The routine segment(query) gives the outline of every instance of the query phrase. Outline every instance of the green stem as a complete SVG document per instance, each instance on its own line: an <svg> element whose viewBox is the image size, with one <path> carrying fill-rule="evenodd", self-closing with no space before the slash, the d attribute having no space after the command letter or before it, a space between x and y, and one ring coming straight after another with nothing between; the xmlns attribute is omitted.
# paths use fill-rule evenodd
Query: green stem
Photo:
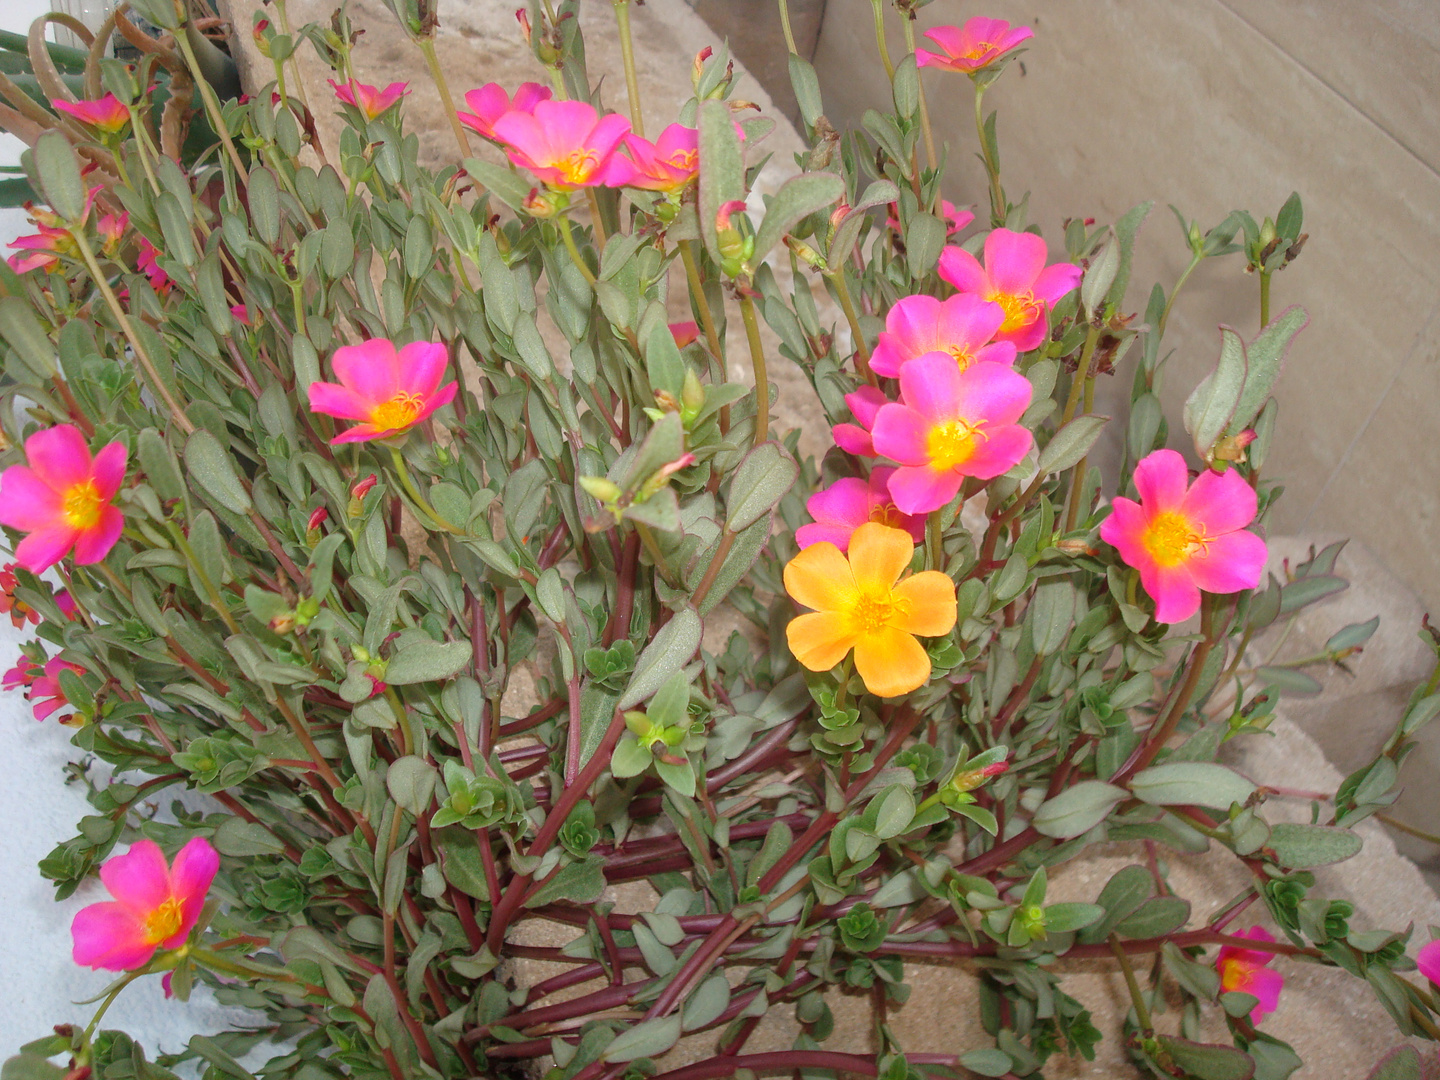
<svg viewBox="0 0 1440 1080"><path fill-rule="evenodd" d="M1260 283L1260 322L1262 328L1269 324L1271 272L1262 269L1259 273Z"/></svg>
<svg viewBox="0 0 1440 1080"><path fill-rule="evenodd" d="M1153 1026L1150 1014L1129 959L1118 938L1114 933L1109 936L1109 945L1121 968L1136 1015L1138 1023L1146 1037L1153 1035Z"/></svg>
<svg viewBox="0 0 1440 1080"><path fill-rule="evenodd" d="M88 1055L89 1042L99 1023L109 1008L127 986L140 976L148 972L144 969L130 972L123 976L105 997L81 1037L82 1054Z"/></svg>
<svg viewBox="0 0 1440 1080"><path fill-rule="evenodd" d="M596 277L585 262L576 244L568 217L563 213L557 218L563 240L572 260L592 289L596 283Z"/></svg>
<svg viewBox="0 0 1440 1080"><path fill-rule="evenodd" d="M637 136L644 137L641 101L638 80L634 58L629 9L629 0L614 0L614 8L619 31L622 56L629 102L629 110L632 129Z"/></svg>
<svg viewBox="0 0 1440 1080"><path fill-rule="evenodd" d="M878 52L885 70L888 82L893 83L894 75L894 67L889 57L884 25L883 6L883 0L871 0L873 12L874 29Z"/></svg>
<svg viewBox="0 0 1440 1080"><path fill-rule="evenodd" d="M418 489L411 477L408 468L398 447L391 445L389 449L391 454L393 467L404 489L419 509L429 518L436 528L458 535L463 531L440 516L431 506Z"/></svg>
<svg viewBox="0 0 1440 1080"><path fill-rule="evenodd" d="M917 60L917 86L919 90L919 109L928 167L932 172L937 168L938 161L935 142L931 126L925 92L918 75L918 61L914 28L914 18L913 14L901 18L908 52Z"/></svg>
<svg viewBox="0 0 1440 1080"><path fill-rule="evenodd" d="M754 375L757 401L754 436L752 445L757 446L768 439L769 415L769 388L765 357L753 301L749 295L742 293L740 300L741 311L746 331Z"/></svg>
<svg viewBox="0 0 1440 1080"><path fill-rule="evenodd" d="M205 571L183 531L174 520L167 522L169 532L189 564L211 604L220 616L232 634L240 634L241 630L222 598L216 585Z"/></svg>
<svg viewBox="0 0 1440 1080"><path fill-rule="evenodd" d="M845 707L848 684L853 674L854 666L853 652L847 654L841 664L841 669L838 679L837 691L833 700L834 709L837 713Z"/></svg>
<svg viewBox="0 0 1440 1080"><path fill-rule="evenodd" d="M1204 255L1194 254L1190 263L1177 281L1166 301L1159 323L1155 331L1158 336L1163 338L1170 314L1176 297L1193 272L1203 259Z"/></svg>
<svg viewBox="0 0 1440 1080"><path fill-rule="evenodd" d="M721 348L712 313L705 292L691 241L681 240L679 246L692 301L698 314L711 353L717 360L721 359Z"/></svg>
<svg viewBox="0 0 1440 1080"><path fill-rule="evenodd" d="M441 99L442 106L448 119L460 150L463 157L469 157L472 152L465 129L461 124L446 80L437 58L433 37L420 37L416 42L423 55L432 80L436 87Z"/></svg>
<svg viewBox="0 0 1440 1080"><path fill-rule="evenodd" d="M931 513L927 524L930 560L932 569L937 570L943 573L945 569L944 560L943 534L940 522L940 514L938 510Z"/></svg>
<svg viewBox="0 0 1440 1080"><path fill-rule="evenodd" d="M1100 334L1100 328L1090 325L1080 358L1060 421L1062 427L1073 418L1081 402L1083 392L1089 376L1090 367Z"/></svg>
<svg viewBox="0 0 1440 1080"><path fill-rule="evenodd" d="M788 53L792 55L798 55L798 51L792 30L788 6L788 0L778 0L779 10L783 33L786 41Z"/></svg>
<svg viewBox="0 0 1440 1080"><path fill-rule="evenodd" d="M1072 472L1071 487L1063 532L1068 533L1075 529L1088 465L1088 454L1077 463ZM1093 409L1095 380L1093 375L1088 375L1084 380L1083 402L1081 407L1083 414L1089 414Z"/></svg>
<svg viewBox="0 0 1440 1080"><path fill-rule="evenodd" d="M975 121L983 159L990 185L992 227L1002 227L1006 219L1006 201L1000 179L998 163L992 157L988 140L986 136L983 108L984 86L976 82L974 106Z"/></svg>
<svg viewBox="0 0 1440 1080"><path fill-rule="evenodd" d="M634 524L638 534L657 571L670 587L678 587L659 548L653 532L648 525L635 520Z"/></svg>
<svg viewBox="0 0 1440 1080"><path fill-rule="evenodd" d="M205 77L186 35L183 29L174 35L174 39L184 58L200 91L210 123L223 142L230 160L242 182L248 182L248 175L225 123L217 96Z"/></svg>
<svg viewBox="0 0 1440 1080"><path fill-rule="evenodd" d="M1435 834L1423 831L1403 823L1388 815L1378 812L1375 816L1384 823L1402 832L1433 844L1440 845L1440 837Z"/></svg>
<svg viewBox="0 0 1440 1080"><path fill-rule="evenodd" d="M872 386L878 386L878 379L870 367L870 350L865 340L848 286L845 270L843 264L830 276L835 285L837 296L850 328L856 349L857 372Z"/></svg>

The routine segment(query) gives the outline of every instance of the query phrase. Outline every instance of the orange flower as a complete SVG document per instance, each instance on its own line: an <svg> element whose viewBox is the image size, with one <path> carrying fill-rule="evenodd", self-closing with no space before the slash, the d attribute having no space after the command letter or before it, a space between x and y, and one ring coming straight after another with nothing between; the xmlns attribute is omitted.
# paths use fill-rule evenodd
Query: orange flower
<svg viewBox="0 0 1440 1080"><path fill-rule="evenodd" d="M934 637L950 633L957 620L956 587L946 574L928 570L900 580L915 550L909 533L874 522L860 525L852 535L847 556L829 541L809 545L785 566L784 583L789 596L815 612L799 615L786 627L789 647L801 664L813 671L826 671L838 664L853 648L856 668L869 691L881 697L901 696L922 686L931 676L931 662L916 636Z"/></svg>

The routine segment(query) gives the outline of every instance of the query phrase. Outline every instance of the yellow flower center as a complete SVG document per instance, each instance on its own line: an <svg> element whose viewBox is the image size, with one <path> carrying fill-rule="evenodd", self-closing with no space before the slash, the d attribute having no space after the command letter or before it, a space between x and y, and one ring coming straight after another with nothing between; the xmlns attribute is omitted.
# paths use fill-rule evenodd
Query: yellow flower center
<svg viewBox="0 0 1440 1080"><path fill-rule="evenodd" d="M892 503L878 504L870 512L869 521L877 523L894 528L905 528L905 516Z"/></svg>
<svg viewBox="0 0 1440 1080"><path fill-rule="evenodd" d="M1004 312L1005 318L998 332L1002 333L1015 331L1027 325L1036 318L1040 306L1032 293L1009 294L997 292L987 297L989 301L999 304Z"/></svg>
<svg viewBox="0 0 1440 1080"><path fill-rule="evenodd" d="M1142 545L1160 567L1171 567L1179 564L1204 548L1209 541L1204 535L1202 525L1197 532L1194 523L1178 512L1168 511L1155 515L1142 536Z"/></svg>
<svg viewBox="0 0 1440 1080"><path fill-rule="evenodd" d="M593 149L581 148L554 163L554 167L561 172L568 183L579 185L585 184L600 165L599 156Z"/></svg>
<svg viewBox="0 0 1440 1080"><path fill-rule="evenodd" d="M1231 958L1224 961L1220 966L1220 971L1223 989L1228 992L1239 991L1244 992L1252 984L1255 966L1240 959Z"/></svg>
<svg viewBox="0 0 1440 1080"><path fill-rule="evenodd" d="M424 403L421 397L412 393L401 392L376 407L372 413L370 423L379 429L398 431L403 430L412 425L423 408Z"/></svg>
<svg viewBox="0 0 1440 1080"><path fill-rule="evenodd" d="M698 151L690 149L676 151L670 155L667 162L671 167L688 171L696 171L698 164Z"/></svg>
<svg viewBox="0 0 1440 1080"><path fill-rule="evenodd" d="M952 344L943 346L944 351L949 353L956 361L961 371L966 370L974 361L974 355L962 346Z"/></svg>
<svg viewBox="0 0 1440 1080"><path fill-rule="evenodd" d="M74 528L81 530L93 529L98 523L105 503L92 481L87 480L72 486L65 493L63 500L63 517L67 524Z"/></svg>
<svg viewBox="0 0 1440 1080"><path fill-rule="evenodd" d="M905 602L888 591L883 594L862 594L855 602L849 614L854 633L858 636L872 635L889 626L896 617L904 614Z"/></svg>
<svg viewBox="0 0 1440 1080"><path fill-rule="evenodd" d="M961 56L965 59L975 61L983 59L995 46L988 42L981 41L976 43L967 51Z"/></svg>
<svg viewBox="0 0 1440 1080"><path fill-rule="evenodd" d="M984 439L985 434L964 420L954 419L937 424L928 433L926 447L933 468L944 471L960 467L973 456L977 448L977 440Z"/></svg>
<svg viewBox="0 0 1440 1080"><path fill-rule="evenodd" d="M174 936L179 930L182 923L182 909L180 900L171 896L145 918L145 936L148 943L159 944Z"/></svg>

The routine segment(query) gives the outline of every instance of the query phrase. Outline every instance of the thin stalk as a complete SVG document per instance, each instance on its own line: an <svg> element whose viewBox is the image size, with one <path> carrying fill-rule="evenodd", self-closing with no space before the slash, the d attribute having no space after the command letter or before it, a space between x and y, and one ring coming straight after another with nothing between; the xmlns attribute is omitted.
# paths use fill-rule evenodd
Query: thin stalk
<svg viewBox="0 0 1440 1080"><path fill-rule="evenodd" d="M419 37L416 42L425 59L427 68L441 98L441 102L463 157L469 157L472 152L465 129L461 124L446 80L436 55L433 37Z"/></svg>
<svg viewBox="0 0 1440 1080"><path fill-rule="evenodd" d="M1155 332L1162 339L1176 297L1193 272L1203 259L1203 255L1193 255L1190 263L1177 281L1166 301L1162 314Z"/></svg>
<svg viewBox="0 0 1440 1080"><path fill-rule="evenodd" d="M141 975L146 973L144 969L126 973L106 996L83 1033L81 1039L81 1045L85 1048L84 1052L88 1053L89 1041L95 1030L108 1009L128 985Z"/></svg>
<svg viewBox="0 0 1440 1080"><path fill-rule="evenodd" d="M943 536L939 511L934 511L929 515L928 526L928 534L930 561L932 569L944 572L944 559Z"/></svg>
<svg viewBox="0 0 1440 1080"><path fill-rule="evenodd" d="M390 449L393 466L403 488L417 506L439 529L454 534L461 534L462 530L452 524L438 514L420 492L411 477L399 449L392 445Z"/></svg>
<svg viewBox="0 0 1440 1080"><path fill-rule="evenodd" d="M908 52L917 60L917 86L919 90L919 108L928 168L933 171L937 168L938 162L935 142L930 121L924 88L918 76L918 60L914 28L914 14L901 18Z"/></svg>
<svg viewBox="0 0 1440 1080"><path fill-rule="evenodd" d="M1146 1037L1153 1035L1153 1026L1150 1014L1129 959L1117 936L1112 933L1109 937L1110 948L1121 968L1135 1010L1138 1023Z"/></svg>
<svg viewBox="0 0 1440 1080"><path fill-rule="evenodd" d="M603 251L608 241L607 233L604 225L598 200L594 187L586 187L586 195L592 218L592 225L597 252Z"/></svg>
<svg viewBox="0 0 1440 1080"><path fill-rule="evenodd" d="M592 288L596 283L596 277L585 262L576 244L568 217L563 214L558 217L559 227L563 241L572 260Z"/></svg>
<svg viewBox="0 0 1440 1080"><path fill-rule="evenodd" d="M641 100L634 56L629 9L630 0L614 0L613 4L618 27L629 103L630 120L632 129L637 136L644 137Z"/></svg>
<svg viewBox="0 0 1440 1080"><path fill-rule="evenodd" d="M1092 324L1089 328L1080 359L1060 421L1060 427L1069 422L1074 416L1081 402L1083 391L1100 333L1100 329Z"/></svg>
<svg viewBox="0 0 1440 1080"><path fill-rule="evenodd" d="M845 270L843 266L830 276L835 285L836 294L849 325L856 348L856 364L858 373L872 386L878 386L878 379L870 366L870 350L865 340L848 286Z"/></svg>
<svg viewBox="0 0 1440 1080"><path fill-rule="evenodd" d="M1078 462L1073 470L1063 533L1069 533L1076 527L1088 464L1088 454ZM1084 381L1084 388L1082 410L1084 414L1088 414L1093 410L1095 377L1088 374Z"/></svg>
<svg viewBox="0 0 1440 1080"><path fill-rule="evenodd" d="M710 590L733 544L737 534L727 528L723 532L715 554L696 590L691 603L698 609Z"/></svg>
<svg viewBox="0 0 1440 1080"><path fill-rule="evenodd" d="M755 389L757 400L753 446L757 446L768 439L769 415L769 386L763 347L753 301L748 295L742 294L740 300L741 312L746 330L755 381Z"/></svg>
<svg viewBox="0 0 1440 1080"><path fill-rule="evenodd" d="M798 51L792 30L788 6L788 0L778 0L779 11L788 53L794 55L798 55Z"/></svg>
<svg viewBox="0 0 1440 1080"><path fill-rule="evenodd" d="M1272 273L1261 269L1259 273L1260 283L1260 322L1262 328L1269 324L1270 297L1270 288Z"/></svg>
<svg viewBox="0 0 1440 1080"><path fill-rule="evenodd" d="M718 359L722 357L720 344L712 313L705 294L693 248L692 241L683 240L678 242L692 300L698 314L711 353Z"/></svg>
<svg viewBox="0 0 1440 1080"><path fill-rule="evenodd" d="M1006 201L1000 179L998 162L993 160L990 153L989 143L986 137L983 104L985 87L977 83L975 87L975 99L974 106L976 127L981 149L982 159L986 169L990 186L992 226L999 227L1003 225L1006 219Z"/></svg>
<svg viewBox="0 0 1440 1080"><path fill-rule="evenodd" d="M893 83L894 75L894 66L889 57L884 24L883 0L871 0L873 13L874 29L878 52L886 73L887 81Z"/></svg>
<svg viewBox="0 0 1440 1080"><path fill-rule="evenodd" d="M176 522L170 520L167 524L171 535L198 579L210 602L225 623L231 634L238 634L242 631L221 596L218 588L205 571L184 533Z"/></svg>
<svg viewBox="0 0 1440 1080"><path fill-rule="evenodd" d="M71 233L92 276L130 344L154 392L164 401L177 425L188 435L194 432L195 428L160 376L153 362L136 334L109 283L101 271L93 251L82 230Z"/></svg>
<svg viewBox="0 0 1440 1080"><path fill-rule="evenodd" d="M180 32L173 35L177 46L182 53L200 91L210 123L223 142L231 162L242 182L248 183L248 175L225 123L218 98L203 73L185 33Z"/></svg>
<svg viewBox="0 0 1440 1080"><path fill-rule="evenodd" d="M1177 727L1199 682L1207 659L1215 644L1214 622L1212 605L1206 601L1201 608L1201 632L1204 639L1193 648L1184 683L1171 707L1120 771L1113 782L1120 784L1151 763Z"/></svg>
<svg viewBox="0 0 1440 1080"><path fill-rule="evenodd" d="M1406 834L1436 845L1440 845L1440 835L1438 835L1420 830L1383 813L1377 813L1375 816L1384 823Z"/></svg>

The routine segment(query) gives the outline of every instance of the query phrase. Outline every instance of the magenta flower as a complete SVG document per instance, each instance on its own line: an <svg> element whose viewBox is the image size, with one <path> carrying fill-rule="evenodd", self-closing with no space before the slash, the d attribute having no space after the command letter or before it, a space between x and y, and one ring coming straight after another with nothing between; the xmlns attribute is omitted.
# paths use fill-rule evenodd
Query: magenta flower
<svg viewBox="0 0 1440 1080"><path fill-rule="evenodd" d="M37 223L40 232L18 237L9 245L18 252L7 258L7 263L15 273L22 274L37 269L44 269L47 273L60 266L60 255L73 253L76 249L73 239L68 230Z"/></svg>
<svg viewBox="0 0 1440 1080"><path fill-rule="evenodd" d="M117 542L123 529L123 514L111 504L124 478L127 453L123 442L111 442L93 457L83 436L76 427L66 424L39 431L25 440L26 465L10 466L0 477L0 523L29 534L15 548L16 563L37 574L56 563L73 549L76 564L90 564L102 560Z"/></svg>
<svg viewBox="0 0 1440 1080"><path fill-rule="evenodd" d="M1440 938L1429 942L1420 948L1416 958L1417 966L1422 976L1432 983L1440 984Z"/></svg>
<svg viewBox="0 0 1440 1080"><path fill-rule="evenodd" d="M332 87L337 99L360 110L367 118L372 120L380 116L409 92L408 82L394 82L381 89L352 79L346 84L338 84L332 80L327 80Z"/></svg>
<svg viewBox="0 0 1440 1080"><path fill-rule="evenodd" d="M975 216L973 212L957 208L951 201L941 198L941 217L945 224L947 237L952 236L965 228L973 222ZM901 229L897 204L891 202L888 206L887 227L899 233Z"/></svg>
<svg viewBox="0 0 1440 1080"><path fill-rule="evenodd" d="M89 905L76 914L72 924L74 962L95 969L134 970L148 963L158 949L175 949L184 944L199 917L219 863L219 855L209 841L196 836L183 847L169 867L159 846L150 840L138 841L123 855L108 860L100 867L100 878L115 900Z"/></svg>
<svg viewBox="0 0 1440 1080"><path fill-rule="evenodd" d="M609 182L611 186L623 186L669 193L680 191L696 177L698 168L698 130L677 123L667 126L654 143L634 134L625 135L623 142L630 155L628 160L617 155L614 159L613 173Z"/></svg>
<svg viewBox="0 0 1440 1080"><path fill-rule="evenodd" d="M905 362L933 351L951 354L962 370L979 360L1012 366L1018 353L1012 341L993 341L1005 319L1002 306L965 292L942 301L924 294L901 298L891 309L886 318L886 330L881 332L870 361L872 369L879 375L896 378Z"/></svg>
<svg viewBox="0 0 1440 1080"><path fill-rule="evenodd" d="M43 721L61 708L70 705L59 683L59 674L64 669L80 676L85 671L83 667L56 657L48 660L38 675L32 676L28 686L27 698L30 702L36 721Z"/></svg>
<svg viewBox="0 0 1440 1080"><path fill-rule="evenodd" d="M1222 992L1241 992L1256 997L1257 1003L1250 1015L1251 1024L1257 1025L1277 1008L1280 993L1285 981L1283 975L1267 966L1276 958L1274 953L1228 945L1223 945L1219 951L1216 961L1216 968L1220 976ZM1258 941L1274 942L1275 938L1260 926L1254 926L1236 936Z"/></svg>
<svg viewBox="0 0 1440 1080"><path fill-rule="evenodd" d="M1100 538L1117 549L1124 562L1138 570L1144 590L1156 601L1155 621L1174 624L1192 616L1200 605L1200 592L1231 593L1257 587L1268 555L1265 541L1245 528L1256 518L1257 496L1248 483L1234 470L1218 473L1205 469L1191 485L1183 456L1165 448L1146 456L1135 466L1134 482L1141 501L1116 496L1110 516L1100 526Z"/></svg>
<svg viewBox="0 0 1440 1080"><path fill-rule="evenodd" d="M137 269L145 275L154 289L162 295L166 294L173 285L166 271L158 264L158 258L162 253L145 236L137 236L139 251L136 262Z"/></svg>
<svg viewBox="0 0 1440 1080"><path fill-rule="evenodd" d="M0 689L7 690L23 689L28 690L34 682L43 672L43 667L27 656L22 654L11 668L6 670L0 678Z"/></svg>
<svg viewBox="0 0 1440 1080"><path fill-rule="evenodd" d="M677 346L683 348L697 340L701 329L695 321L688 321L666 324Z"/></svg>
<svg viewBox="0 0 1440 1080"><path fill-rule="evenodd" d="M74 103L56 99L50 102L54 108L108 135L118 134L130 121L129 109L112 93L107 93L102 99L84 100Z"/></svg>
<svg viewBox="0 0 1440 1080"><path fill-rule="evenodd" d="M601 116L585 101L537 101L532 113L510 111L494 122L495 137L505 144L510 162L530 171L547 186L562 191L612 184L612 177L622 176L629 164L615 154L630 125L628 119L616 112Z"/></svg>
<svg viewBox="0 0 1440 1080"><path fill-rule="evenodd" d="M119 247L128 228L128 213L122 212L118 214L107 214L102 216L97 224L97 234L101 242L102 253L108 256L113 254Z"/></svg>
<svg viewBox="0 0 1440 1080"><path fill-rule="evenodd" d="M906 514L924 514L941 507L955 497L965 477L991 479L1019 463L1034 442L1030 431L1017 422L1031 403L1031 382L1011 368L992 362L976 362L962 371L947 353L934 352L906 363L900 372L901 402L882 405L873 423L872 436L876 453L899 462L900 466L888 482L896 506Z"/></svg>
<svg viewBox="0 0 1440 1080"><path fill-rule="evenodd" d="M874 522L907 531L916 544L924 539L925 523L923 517L903 514L895 507L887 485L895 470L889 467L876 467L867 480L853 477L842 478L827 488L815 493L807 500L806 508L815 522L799 527L795 538L801 549L822 541L832 542L841 552L847 551L851 535L863 523Z"/></svg>
<svg viewBox="0 0 1440 1080"><path fill-rule="evenodd" d="M445 345L433 342L413 342L397 350L390 340L377 337L359 345L337 348L331 364L340 383L314 382L308 387L311 411L360 422L331 440L332 445L399 436L453 400L459 387L455 381L439 386L449 357Z"/></svg>
<svg viewBox="0 0 1440 1080"><path fill-rule="evenodd" d="M997 340L1012 342L1020 353L1038 347L1045 339L1047 331L1046 309L1080 285L1081 269L1073 264L1059 263L1046 267L1047 247L1037 235L996 228L987 237L984 245L985 265L960 247L948 246L941 255L938 270L941 277L961 292L977 294L983 299L997 303L1004 309L1005 317L996 335Z"/></svg>
<svg viewBox="0 0 1440 1080"><path fill-rule="evenodd" d="M1013 26L1005 20L977 16L968 20L963 27L939 26L923 33L939 51L935 53L918 47L915 51L917 65L921 67L935 67L971 75L987 67L1033 36L1033 29L1023 26Z"/></svg>
<svg viewBox="0 0 1440 1080"><path fill-rule="evenodd" d="M456 111L460 121L487 139L500 141L494 130L495 122L509 112L532 113L538 102L550 99L552 95L551 89L538 83L528 82L521 84L512 100L504 88L493 82L467 93L463 99L472 112Z"/></svg>
<svg viewBox="0 0 1440 1080"><path fill-rule="evenodd" d="M855 391L845 396L845 401L857 423L853 424L845 423L832 426L832 435L837 445L847 452L860 457L872 457L876 455L871 435L871 429L878 411L888 400L878 388L862 385Z"/></svg>

